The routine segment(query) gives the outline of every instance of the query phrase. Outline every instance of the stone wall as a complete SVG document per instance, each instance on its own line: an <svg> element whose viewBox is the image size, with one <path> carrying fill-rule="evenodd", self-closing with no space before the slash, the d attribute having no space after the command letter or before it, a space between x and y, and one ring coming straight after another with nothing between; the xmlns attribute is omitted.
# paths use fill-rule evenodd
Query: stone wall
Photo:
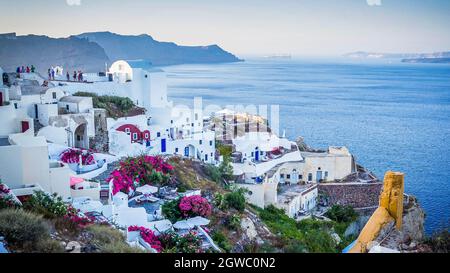
<svg viewBox="0 0 450 273"><path fill-rule="evenodd" d="M109 150L109 139L107 125L107 114L105 109L94 109L94 115L95 133L95 137L90 138L90 149L92 149L96 151L101 152L107 153Z"/></svg>
<svg viewBox="0 0 450 273"><path fill-rule="evenodd" d="M358 184L354 183L323 183L319 185L319 195L323 197L327 200L328 205L348 205L356 208L377 207L379 204L379 197L382 189L383 183L362 183Z"/></svg>

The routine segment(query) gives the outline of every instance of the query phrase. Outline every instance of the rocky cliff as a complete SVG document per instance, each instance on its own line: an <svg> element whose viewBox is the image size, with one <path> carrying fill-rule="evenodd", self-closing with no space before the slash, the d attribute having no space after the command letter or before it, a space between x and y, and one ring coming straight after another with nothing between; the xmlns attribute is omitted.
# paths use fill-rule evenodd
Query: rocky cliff
<svg viewBox="0 0 450 273"><path fill-rule="evenodd" d="M191 63L210 63L233 62L241 61L240 59L216 45L202 46L182 46L169 42L162 42L154 40L151 36L145 34L136 36L130 35L121 35L109 32L94 32L90 33L84 33L76 36L98 44L105 49L107 56L113 61L121 59L129 60L140 59L149 59L155 66Z"/></svg>
<svg viewBox="0 0 450 273"><path fill-rule="evenodd" d="M109 63L109 59L102 47L95 43L75 37L57 39L44 36L31 35L23 36L18 36L14 33L8 34L0 34L0 65L5 71L14 72L18 66L29 66L34 65L41 74L47 75L47 69L53 66L60 66L69 71L80 70L92 72L105 71L105 63Z"/></svg>

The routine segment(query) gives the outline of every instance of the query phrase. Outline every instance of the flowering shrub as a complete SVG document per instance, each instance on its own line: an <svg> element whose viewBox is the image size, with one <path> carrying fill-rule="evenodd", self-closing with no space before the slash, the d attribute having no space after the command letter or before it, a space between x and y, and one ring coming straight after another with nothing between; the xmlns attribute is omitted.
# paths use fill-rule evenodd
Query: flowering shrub
<svg viewBox="0 0 450 273"><path fill-rule="evenodd" d="M19 205L10 194L11 192L9 188L5 185L0 182L0 209L18 207Z"/></svg>
<svg viewBox="0 0 450 273"><path fill-rule="evenodd" d="M171 232L167 232L160 235L159 238L164 252L169 253L202 253L203 249L201 248L202 244L202 240L198 235L196 231L191 231L184 235L180 235L172 231Z"/></svg>
<svg viewBox="0 0 450 273"><path fill-rule="evenodd" d="M95 160L93 154L91 153L92 152L75 149L67 149L67 150L62 153L61 152L60 159L61 161L68 164L74 163L79 164L80 158L80 154L81 156L83 166L84 165L91 165L95 164Z"/></svg>
<svg viewBox="0 0 450 273"><path fill-rule="evenodd" d="M77 210L71 206L68 206L68 210L66 215L63 216L64 219L68 221L76 227L74 228L84 228L94 223L94 220L89 217L79 215L79 210Z"/></svg>
<svg viewBox="0 0 450 273"><path fill-rule="evenodd" d="M147 243L154 249L158 252L161 252L163 248L162 249L161 243L159 239L154 233L152 230L142 227L134 226L130 226L128 229L129 232L138 231L139 231L141 236L146 243Z"/></svg>
<svg viewBox="0 0 450 273"><path fill-rule="evenodd" d="M110 176L107 180L107 182L113 182L113 196L119 192L123 192L127 194L138 186L142 186L147 184L152 185L157 185L166 184L170 179L170 175L173 170L173 166L165 162L163 158L158 156L148 156L145 155L133 158L128 158L120 163L119 168L112 172Z"/></svg>
<svg viewBox="0 0 450 273"><path fill-rule="evenodd" d="M42 191L37 191L23 204L25 209L41 214L45 217L51 219L64 216L69 212L69 208L64 202L61 197L56 194L51 195L46 193Z"/></svg>
<svg viewBox="0 0 450 273"><path fill-rule="evenodd" d="M159 236L156 236L152 230L142 227L134 226L130 226L128 229L129 232L138 231L145 242L158 252L183 253L202 253L202 240L195 231L191 231L188 233L182 236L172 231L160 234Z"/></svg>
<svg viewBox="0 0 450 273"><path fill-rule="evenodd" d="M184 197L180 200L179 207L180 210L184 218L199 216L206 217L210 215L212 210L211 206L208 201L208 200L198 195L193 195L195 196Z"/></svg>

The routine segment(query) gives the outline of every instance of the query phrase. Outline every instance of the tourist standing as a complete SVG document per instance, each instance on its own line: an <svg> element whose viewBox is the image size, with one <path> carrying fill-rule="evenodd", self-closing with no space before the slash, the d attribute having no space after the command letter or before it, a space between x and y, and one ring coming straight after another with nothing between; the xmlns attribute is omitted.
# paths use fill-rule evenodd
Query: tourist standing
<svg viewBox="0 0 450 273"><path fill-rule="evenodd" d="M76 81L77 79L77 73L78 72L74 71L73 76L73 81Z"/></svg>
<svg viewBox="0 0 450 273"><path fill-rule="evenodd" d="M48 77L50 81L51 79L51 75L52 77L51 73L51 69L49 67L48 72Z"/></svg>
<svg viewBox="0 0 450 273"><path fill-rule="evenodd" d="M67 71L66 75L67 81L70 81L70 75L68 71Z"/></svg>
<svg viewBox="0 0 450 273"><path fill-rule="evenodd" d="M20 68L21 67L17 67L16 72L16 73L20 74L21 73Z"/></svg>
<svg viewBox="0 0 450 273"><path fill-rule="evenodd" d="M34 65L31 65L31 73L35 73L35 69Z"/></svg>
<svg viewBox="0 0 450 273"><path fill-rule="evenodd" d="M21 73L25 73L25 67L23 65L21 68Z"/></svg>
<svg viewBox="0 0 450 273"><path fill-rule="evenodd" d="M55 80L55 71L52 67L51 72L51 79L54 80Z"/></svg>
<svg viewBox="0 0 450 273"><path fill-rule="evenodd" d="M26 68L26 73L30 73L30 67L28 65Z"/></svg>

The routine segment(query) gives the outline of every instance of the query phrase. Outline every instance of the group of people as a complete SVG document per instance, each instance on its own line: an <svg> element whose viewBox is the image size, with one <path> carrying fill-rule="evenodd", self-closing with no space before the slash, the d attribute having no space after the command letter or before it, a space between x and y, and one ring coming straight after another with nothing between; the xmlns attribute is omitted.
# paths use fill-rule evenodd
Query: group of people
<svg viewBox="0 0 450 273"><path fill-rule="evenodd" d="M76 81L83 82L84 78L83 80L83 72L81 71L74 71L73 74L72 79L73 77L73 81ZM69 72L67 72L66 75L67 81L71 81L71 78Z"/></svg>
<svg viewBox="0 0 450 273"><path fill-rule="evenodd" d="M34 65L30 65L32 66L21 66L17 67L16 72L20 74L23 73L35 73L36 67L35 69Z"/></svg>

